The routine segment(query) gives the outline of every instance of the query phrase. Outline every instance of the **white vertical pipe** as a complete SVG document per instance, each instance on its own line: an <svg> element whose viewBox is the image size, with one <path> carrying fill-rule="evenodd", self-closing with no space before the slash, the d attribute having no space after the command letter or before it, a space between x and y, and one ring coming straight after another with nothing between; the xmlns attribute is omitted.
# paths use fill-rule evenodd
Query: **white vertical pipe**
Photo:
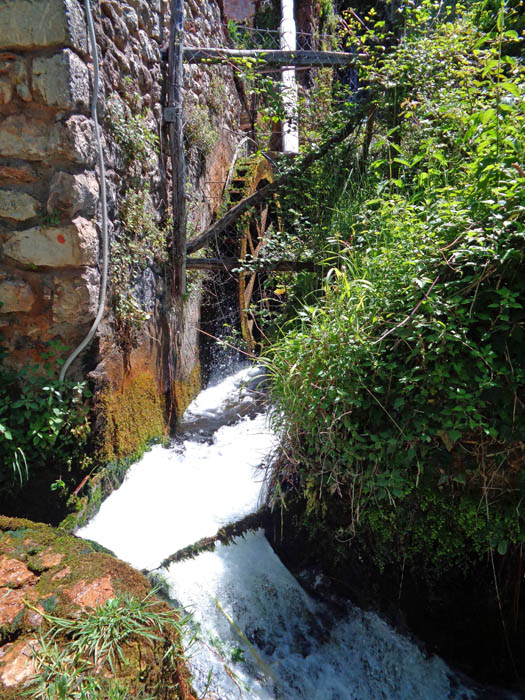
<svg viewBox="0 0 525 700"><path fill-rule="evenodd" d="M282 69L282 97L286 120L283 125L282 148L284 153L297 154L299 150L299 138L297 114L298 93L294 66L288 66ZM281 0L281 9L282 17L280 25L280 45L282 50L296 51L296 28L294 16L294 5L293 0Z"/></svg>

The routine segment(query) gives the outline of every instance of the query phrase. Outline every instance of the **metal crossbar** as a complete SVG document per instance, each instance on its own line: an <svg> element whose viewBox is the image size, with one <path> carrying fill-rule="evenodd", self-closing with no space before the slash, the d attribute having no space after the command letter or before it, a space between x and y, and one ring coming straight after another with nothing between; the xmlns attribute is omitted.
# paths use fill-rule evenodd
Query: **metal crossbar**
<svg viewBox="0 0 525 700"><path fill-rule="evenodd" d="M233 49L202 47L185 47L183 53L183 60L187 63L198 63L211 64L231 62L238 60L255 59L255 67L260 65L269 66L331 67L353 65L356 61L356 57L349 53L330 51L296 50L292 51L261 49Z"/></svg>

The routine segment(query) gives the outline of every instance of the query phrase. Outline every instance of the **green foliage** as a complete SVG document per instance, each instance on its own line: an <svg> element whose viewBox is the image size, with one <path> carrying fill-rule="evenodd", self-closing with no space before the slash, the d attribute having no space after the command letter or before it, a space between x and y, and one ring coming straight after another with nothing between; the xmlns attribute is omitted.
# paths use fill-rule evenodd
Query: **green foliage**
<svg viewBox="0 0 525 700"><path fill-rule="evenodd" d="M389 55L381 23L361 41L372 48L366 75L371 103L378 106L363 129L361 162L334 164L334 183L323 200L323 165L312 175L310 187L305 185L294 228L310 241L314 255L324 254L327 271L319 295L308 299L270 352L276 422L288 441L287 454L295 457L288 476L299 482L311 512L328 519L335 502L344 501L341 537L349 537L366 525L385 546L381 549L385 563L395 550L391 540L407 543L402 555L413 563L424 557L425 567L443 568L445 561L460 562L467 548L474 557L492 547L503 554L509 545L525 541L525 525L519 508L525 484L522 478L525 435L525 365L523 357L525 289L523 212L525 111L523 97L525 71L507 49L518 39L514 30L507 29L503 9L489 32L479 31L471 13L458 8L456 17L436 17L434 3L422 3L420 12L406 17L406 35Z"/></svg>
<svg viewBox="0 0 525 700"><path fill-rule="evenodd" d="M218 139L218 131L213 125L210 118L209 112L207 107L197 103L189 107L185 113L184 128L184 132L185 144L188 149L194 148L199 152L202 157L207 157L212 151ZM216 103L216 98L214 97L214 103Z"/></svg>
<svg viewBox="0 0 525 700"><path fill-rule="evenodd" d="M123 195L120 206L120 216L124 232L113 242L110 271L114 289L114 310L121 337L126 338L133 344L136 334L144 322L149 319L150 315L137 298L135 291L137 281L148 267L161 264L167 261L166 237L170 222L161 228L157 222L147 183L142 183L140 190L130 186Z"/></svg>
<svg viewBox="0 0 525 700"><path fill-rule="evenodd" d="M132 645L138 641L152 645L161 642L164 637L174 635L177 641L173 641L167 649L163 657L171 663L182 657L178 641L182 636L182 630L189 620L189 616L181 617L176 611L161 611L154 609L160 603L152 599L155 589L142 600L129 596L110 599L102 606L90 611L83 611L78 618L62 618L41 612L49 626L48 632L41 636L34 652L38 675L28 683L24 696L46 700L76 699L81 700L97 700L102 697L112 700L123 700L129 696L129 689L120 682L108 676L118 674L118 670L130 663L129 653ZM134 691L133 696L147 700L142 691L137 695Z"/></svg>
<svg viewBox="0 0 525 700"><path fill-rule="evenodd" d="M109 117L108 124L110 131L121 150L124 158L125 166L129 168L138 165L149 163L152 155L157 152L159 139L151 127L149 115L145 112L139 111L136 98L127 91L126 102L114 97L108 101L108 113Z"/></svg>
<svg viewBox="0 0 525 700"><path fill-rule="evenodd" d="M5 467L0 476L0 492L12 493L23 487L30 478L44 474L47 469L52 474L61 474L60 481L75 469L87 466L88 459L82 453L90 432L85 400L89 395L85 383L68 381L60 383L54 376L53 352L43 355L47 362L42 366L29 366L16 372L3 367L0 371L0 461Z"/></svg>
<svg viewBox="0 0 525 700"><path fill-rule="evenodd" d="M151 115L140 108L140 99L137 93L132 92L128 81L122 100L115 95L108 102L108 127L123 157L127 176L124 181L120 202L120 216L122 228L116 235L111 248L110 276L113 287L113 305L116 326L121 343L127 347L134 347L139 332L150 316L141 299L140 288L141 277L148 267L165 263L167 259L166 237L170 222L160 225L150 195L149 178L154 159L158 151L159 136L151 129Z"/></svg>

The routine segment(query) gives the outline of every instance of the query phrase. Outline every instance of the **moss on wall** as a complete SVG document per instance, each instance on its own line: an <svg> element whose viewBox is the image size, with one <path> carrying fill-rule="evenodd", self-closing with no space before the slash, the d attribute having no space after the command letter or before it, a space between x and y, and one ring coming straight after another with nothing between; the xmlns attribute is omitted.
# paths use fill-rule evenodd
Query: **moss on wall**
<svg viewBox="0 0 525 700"><path fill-rule="evenodd" d="M172 393L175 412L177 418L180 419L189 404L199 392L201 388L201 370L200 363L197 362L194 366L187 379L175 379L173 383Z"/></svg>
<svg viewBox="0 0 525 700"><path fill-rule="evenodd" d="M106 390L101 399L105 421L105 427L100 448L100 456L103 461L107 462L141 452L149 441L163 436L166 430L165 409L165 399L154 377L149 372L141 372L132 378L125 386L123 390Z"/></svg>

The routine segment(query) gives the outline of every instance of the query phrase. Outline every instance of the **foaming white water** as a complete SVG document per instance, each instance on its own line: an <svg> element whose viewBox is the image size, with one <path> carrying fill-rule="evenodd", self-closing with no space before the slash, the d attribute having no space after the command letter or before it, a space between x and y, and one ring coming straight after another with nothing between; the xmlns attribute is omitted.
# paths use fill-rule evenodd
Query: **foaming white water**
<svg viewBox="0 0 525 700"><path fill-rule="evenodd" d="M169 449L157 445L129 470L124 482L102 505L97 515L76 533L80 536L97 541L137 568L154 569L168 555L204 537L214 535L221 526L241 518L256 510L261 489L261 476L256 471L272 448L276 438L268 428L264 414L241 418L233 425L225 425L216 430L210 444L188 439L183 445ZM242 370L219 385L203 392L188 408L188 417L197 417L199 409L215 418L214 406L231 405L243 390L243 384L254 377L254 369L248 368Z"/></svg>
<svg viewBox="0 0 525 700"><path fill-rule="evenodd" d="M213 672L207 696L220 700L251 698L297 700L420 700L466 699L474 696L454 680L444 663L436 658L427 659L415 645L399 635L377 616L348 605L345 614L336 618L326 606L314 601L278 559L261 531L249 534L234 544L163 569L173 600L194 612L194 624L199 640L192 648L192 664L197 692L205 694L210 668ZM136 567L152 569L171 554L205 536L211 536L223 525L256 510L261 484L256 469L271 450L275 440L262 414L249 417L245 413L255 402L241 387L259 372L252 368L243 370L201 393L185 414L184 424L197 434L171 450L156 446L131 468L122 486L105 501L96 517L76 534L99 542ZM203 442L201 437L220 421L230 423L217 428L209 442Z"/></svg>
<svg viewBox="0 0 525 700"><path fill-rule="evenodd" d="M206 552L194 559L171 565L167 573L171 596L194 612L194 621L200 640L193 648L193 669L196 689L203 693L211 665L214 673L211 685L212 697L227 700L240 696L250 698L303 700L438 700L471 698L476 696L455 683L445 663L437 657L426 658L416 645L397 633L374 613L368 613L350 605L338 620L325 605L316 602L309 596L276 556L262 532L248 534L231 546L219 546L215 552ZM241 663L231 661L240 656L244 657Z"/></svg>

